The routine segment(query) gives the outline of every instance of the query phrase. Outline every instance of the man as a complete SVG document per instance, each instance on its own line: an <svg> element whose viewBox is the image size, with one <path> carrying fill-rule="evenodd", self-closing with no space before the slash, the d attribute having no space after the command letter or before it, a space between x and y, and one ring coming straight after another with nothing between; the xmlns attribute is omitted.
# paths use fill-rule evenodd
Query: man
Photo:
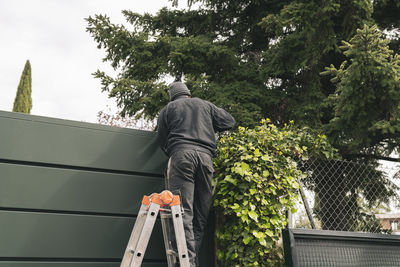
<svg viewBox="0 0 400 267"><path fill-rule="evenodd" d="M183 219L188 250L191 266L198 266L198 254L212 199L212 182L213 168L212 158L215 154L216 144L215 133L231 129L235 123L234 118L226 111L200 98L191 98L191 93L183 82L173 82L169 88L170 102L161 111L158 120L158 138L161 147L170 158L166 174L166 188L172 192L181 196L184 212Z"/></svg>

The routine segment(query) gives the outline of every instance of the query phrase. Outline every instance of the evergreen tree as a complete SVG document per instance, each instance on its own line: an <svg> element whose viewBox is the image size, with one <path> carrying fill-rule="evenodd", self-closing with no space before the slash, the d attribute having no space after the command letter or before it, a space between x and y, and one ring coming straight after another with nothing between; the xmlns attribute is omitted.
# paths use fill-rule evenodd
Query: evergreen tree
<svg viewBox="0 0 400 267"><path fill-rule="evenodd" d="M27 60L23 71L20 80L18 87L16 96L14 102L13 108L12 112L18 112L25 113L29 114L31 110L32 106L32 100L31 96L32 90L31 66L29 60Z"/></svg>
<svg viewBox="0 0 400 267"><path fill-rule="evenodd" d="M366 149L372 150L374 156L383 150L382 142L386 142L386 148L395 148L399 142L400 132L400 56L389 49L389 40L382 39L382 34L376 26L370 27L366 25L348 42L344 41L341 47L347 59L343 62L338 70L332 65L321 74L330 74L334 76L332 82L337 84L335 92L329 99L334 108L334 116L326 128L333 141L342 154L352 156Z"/></svg>
<svg viewBox="0 0 400 267"><path fill-rule="evenodd" d="M176 80L183 79L191 89L193 95L209 100L231 112L242 125L257 125L260 119L268 114L270 103L274 102L270 94L268 85L262 71L263 61L262 52L268 47L269 35L257 24L271 12L280 8L285 1L206 1L203 7L197 10L170 10L164 7L155 16L148 14L142 15L129 11L123 11L129 23L133 24L133 31L129 31L125 26L112 24L107 16L99 15L94 18L89 17L87 30L91 33L98 44L99 48L105 48L107 52L106 60L116 69L121 70L116 78L112 77L101 71L95 73L96 77L101 79L104 91L108 91L111 97L115 97L124 115L136 115L151 119L156 117L161 107L168 102L167 86L163 81L164 76L173 76Z"/></svg>
<svg viewBox="0 0 400 267"><path fill-rule="evenodd" d="M99 47L107 50L105 59L119 72L115 78L101 71L95 72L95 77L101 79L103 91L108 92L110 97L115 97L124 115L136 116L153 119L168 101L167 86L163 81L164 77L172 76L176 79L184 79L195 95L209 100L231 112L241 126L255 126L262 117L268 117L279 126L294 119L296 124L327 132L329 140L340 151L342 158L366 160L370 169L377 168L376 159L386 158L399 144L400 133L397 129L397 109L400 104L398 94L395 53L389 50L398 51L400 40L395 31L399 29L400 5L397 0L251 0L245 1L221 0L189 1L189 5L196 2L202 3L197 10L180 10L163 8L155 15L146 14L142 15L129 11L122 11L128 22L133 26L131 30L122 25L114 25L106 15L89 16L87 30L91 33ZM358 191L349 192L341 189L329 175L320 178L332 183L330 192L323 192L322 184L315 185L317 191L339 198L345 195L351 196L348 202L352 210L361 209L357 203ZM328 75L321 75L327 65L339 66L345 60L358 63L335 71L334 66L328 71L333 74L339 74L334 84ZM385 200L392 192L387 182L380 175L380 184L385 186L378 200ZM357 29L368 31L367 52L357 43L361 36ZM337 218L329 218L337 229L346 230L347 224L341 222L343 214L336 212ZM386 36L377 36L375 23L388 33L392 33L391 41L378 42ZM351 46L343 54L340 47L344 39ZM367 177L357 183L367 188L371 187ZM377 61L362 60L363 55ZM320 203L328 200L320 196ZM350 72L355 72L356 77L351 77ZM381 110L378 105L386 105ZM361 105L362 112L357 112ZM326 210L319 214L330 212Z"/></svg>

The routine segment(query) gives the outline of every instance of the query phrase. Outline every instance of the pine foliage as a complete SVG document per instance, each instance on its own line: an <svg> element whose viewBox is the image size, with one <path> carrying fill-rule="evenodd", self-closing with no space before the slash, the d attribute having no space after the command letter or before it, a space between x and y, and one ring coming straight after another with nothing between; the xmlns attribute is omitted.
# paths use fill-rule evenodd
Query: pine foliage
<svg viewBox="0 0 400 267"><path fill-rule="evenodd" d="M357 30L357 34L348 42L344 41L341 49L348 60L343 61L338 70L332 65L321 74L330 74L335 77L331 81L337 84L335 92L330 98L334 108L334 116L327 128L339 147L343 150L342 154L356 153L365 147L374 147L378 145L384 140L397 139L400 133L400 56L389 49L389 40L383 39L380 30L375 26L370 27L366 25L361 29Z"/></svg>
<svg viewBox="0 0 400 267"><path fill-rule="evenodd" d="M346 59L339 48L342 40L349 41L364 24L371 25L376 23L384 29L393 30L399 27L397 11L400 7L395 1L389 0L372 1L368 0L332 0L318 1L314 0L256 1L232 1L212 0L202 1L190 0L188 4L199 4L199 9L185 10L162 8L156 15L146 14L142 15L131 11L122 11L129 26L114 24L105 14L87 18L87 30L93 37L99 47L106 50L105 61L109 62L117 71L118 75L112 76L100 70L96 71L94 75L102 81L102 90L108 92L110 97L115 98L124 115L153 119L168 101L167 86L164 81L166 76L184 80L193 92L193 96L202 97L230 111L241 126L256 126L261 118L268 117L280 125L293 119L299 124L321 129L334 117L334 108L325 101L336 90L329 77L319 75L325 66L332 64L336 66ZM397 39L392 39L390 44L396 52ZM176 6L179 1L170 1ZM391 16L384 16L389 10Z"/></svg>

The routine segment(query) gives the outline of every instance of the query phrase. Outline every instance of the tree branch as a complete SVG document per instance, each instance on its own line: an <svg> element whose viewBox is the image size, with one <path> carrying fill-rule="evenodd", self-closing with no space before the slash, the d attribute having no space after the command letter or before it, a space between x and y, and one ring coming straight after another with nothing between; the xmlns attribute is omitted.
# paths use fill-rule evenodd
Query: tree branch
<svg viewBox="0 0 400 267"><path fill-rule="evenodd" d="M394 162L400 162L400 159L398 158L394 158L385 156L369 154L363 154L359 153L361 154L350 154L345 157L350 158L364 158L371 159L384 160Z"/></svg>

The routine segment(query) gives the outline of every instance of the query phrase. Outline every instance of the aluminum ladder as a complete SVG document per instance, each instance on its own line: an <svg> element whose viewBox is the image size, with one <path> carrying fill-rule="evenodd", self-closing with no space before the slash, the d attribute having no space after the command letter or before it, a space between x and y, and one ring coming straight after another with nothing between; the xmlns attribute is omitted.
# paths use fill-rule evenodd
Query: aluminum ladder
<svg viewBox="0 0 400 267"><path fill-rule="evenodd" d="M170 191L166 190L159 194L154 193L149 196L145 195L142 200L141 206L120 266L121 267L137 267L141 266L148 243L158 215L160 213L168 266L171 267L177 266L186 267L190 267L189 259L186 242L182 217L183 214L179 195L173 195Z"/></svg>

